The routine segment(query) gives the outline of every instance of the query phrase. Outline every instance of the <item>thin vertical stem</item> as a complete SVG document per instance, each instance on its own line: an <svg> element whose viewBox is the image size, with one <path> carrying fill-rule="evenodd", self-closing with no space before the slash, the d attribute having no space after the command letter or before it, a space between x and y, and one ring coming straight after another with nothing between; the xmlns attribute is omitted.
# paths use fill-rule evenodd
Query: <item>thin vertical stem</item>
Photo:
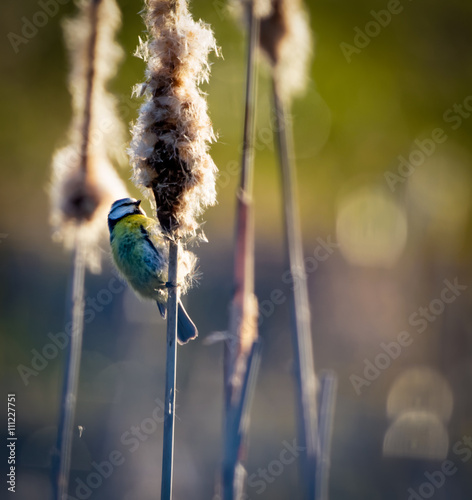
<svg viewBox="0 0 472 500"><path fill-rule="evenodd" d="M248 25L248 33L244 123L240 186L237 195L237 213L234 262L234 293L231 311L233 321L230 321L230 338L224 347L225 416L224 425L223 491L224 500L237 500L243 497L245 474L239 461L240 453L247 427L241 427L241 418L247 420L250 402L248 386L244 383L251 374L251 381L258 370L251 366L258 356L253 356L249 350L257 337L256 324L249 326L254 312L254 228L252 202L254 159L254 149L255 107L257 96L257 48L259 36L259 20L254 14L253 1L246 2ZM241 366L246 371L241 374Z"/></svg>
<svg viewBox="0 0 472 500"><path fill-rule="evenodd" d="M87 173L89 156L88 152L90 143L90 127L92 119L92 100L94 87L96 68L96 49L98 33L98 10L100 6L101 0L91 0L90 11L90 37L88 41L87 54L87 62L88 66L86 76L86 85L85 94L84 113L82 131L81 160L81 168L84 175Z"/></svg>
<svg viewBox="0 0 472 500"><path fill-rule="evenodd" d="M255 384L259 370L262 344L260 340L256 340L253 344L247 360L247 365L244 380L241 389L240 398L236 405L231 406L230 410L226 415L225 441L223 478L224 486L223 499L234 498L237 500L244 498L244 483L246 475L244 469L239 462L240 449L246 438L249 426L249 413L255 389Z"/></svg>
<svg viewBox="0 0 472 500"><path fill-rule="evenodd" d="M316 480L316 500L328 500L329 496L329 478L331 447L337 387L337 379L335 373L326 373L321 376L320 384L319 399L319 456L317 461Z"/></svg>
<svg viewBox="0 0 472 500"><path fill-rule="evenodd" d="M52 463L52 470L54 483L53 494L55 500L67 500L68 492L73 434L73 430L77 397L83 334L85 257L79 230L77 236L74 263L72 293L72 331L66 363L61 405L61 410L55 454Z"/></svg>
<svg viewBox="0 0 472 500"><path fill-rule="evenodd" d="M255 105L257 97L257 50L260 22L253 12L253 2L247 2L248 29L249 35L247 47L247 63L245 107L240 187L238 195L236 241L236 246L234 262L235 291L245 297L248 293L252 293L254 288L254 234L252 204L252 194L254 167L254 149Z"/></svg>
<svg viewBox="0 0 472 500"><path fill-rule="evenodd" d="M260 365L261 357L262 343L260 340L256 340L253 344L247 362L247 368L241 392L241 397L238 405L235 409L235 420L238 426L238 427L233 430L237 430L236 440L238 440L236 449L237 447L238 450L241 443L248 431L249 425L249 409L251 405L255 390L255 384Z"/></svg>
<svg viewBox="0 0 472 500"><path fill-rule="evenodd" d="M248 30L249 38L247 48L247 64L246 87L245 108L243 142L241 181L241 189L248 194L252 194L253 176L253 167L254 149L253 144L255 121L255 105L257 97L257 55L260 26L260 22L258 17L254 15L254 2L247 2Z"/></svg>
<svg viewBox="0 0 472 500"><path fill-rule="evenodd" d="M297 392L299 419L299 437L305 450L303 469L307 499L312 500L315 495L315 474L318 449L316 388L311 331L309 302L306 276L304 266L301 230L298 209L297 191L293 155L292 134L291 125L287 117L285 107L278 92L275 80L273 86L274 105L276 118L276 133L282 180L286 243L288 265L296 286L293 287L292 306L293 327L292 332L297 384Z"/></svg>
<svg viewBox="0 0 472 500"><path fill-rule="evenodd" d="M177 338L179 290L177 281L178 273L179 240L169 240L169 264L168 277L169 285L168 290L167 313L166 370L165 397L165 410L163 436L163 454L162 467L161 500L172 500L172 495L174 442L175 408L175 397L176 377L177 355Z"/></svg>

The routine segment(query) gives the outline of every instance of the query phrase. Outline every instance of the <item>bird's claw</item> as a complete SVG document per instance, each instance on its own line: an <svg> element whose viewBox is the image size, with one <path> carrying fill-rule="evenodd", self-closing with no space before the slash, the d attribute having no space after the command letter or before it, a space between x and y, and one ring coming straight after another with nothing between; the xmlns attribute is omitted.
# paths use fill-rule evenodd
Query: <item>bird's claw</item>
<svg viewBox="0 0 472 500"><path fill-rule="evenodd" d="M165 285L168 288L176 288L180 286L180 284L178 283L170 282L166 282Z"/></svg>

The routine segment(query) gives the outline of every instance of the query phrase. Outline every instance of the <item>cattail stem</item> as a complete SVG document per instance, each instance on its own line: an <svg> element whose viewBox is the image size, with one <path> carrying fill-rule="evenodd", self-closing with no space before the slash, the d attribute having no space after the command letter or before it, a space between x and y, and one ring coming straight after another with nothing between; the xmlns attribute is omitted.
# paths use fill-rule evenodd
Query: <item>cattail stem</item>
<svg viewBox="0 0 472 500"><path fill-rule="evenodd" d="M247 64L246 87L245 108L243 142L241 180L241 188L245 193L252 194L254 154L254 149L253 145L254 139L255 117L255 105L257 97L257 79L258 57L257 58L260 26L260 22L258 17L254 15L254 2L248 2L247 6L248 14L248 30L249 36L247 48Z"/></svg>
<svg viewBox="0 0 472 500"><path fill-rule="evenodd" d="M232 500L242 498L245 475L239 462L241 448L248 426L242 427L242 419L247 420L251 400L247 384L250 377L251 387L256 376L260 350L254 351L258 331L252 331L256 325L248 326L254 313L254 227L252 203L252 194L254 163L254 150L255 106L257 95L257 69L258 65L257 50L259 35L259 20L254 14L253 2L247 2L248 34L246 88L242 159L240 186L237 198L237 214L234 263L234 277L235 289L232 307L232 313L236 320L230 329L230 341L225 343L224 351L225 397L225 433L223 471L223 500ZM241 382L241 374L236 374L243 363L244 369ZM243 341L247 349L253 347L249 353L242 348ZM243 339L242 335L250 335L252 339Z"/></svg>
<svg viewBox="0 0 472 500"><path fill-rule="evenodd" d="M87 171L89 154L88 154L90 134L90 127L92 120L92 100L94 87L96 66L95 62L97 41L98 31L97 27L98 23L98 9L102 0L91 0L90 13L90 38L88 42L87 53L87 62L88 66L85 78L86 82L84 112L82 131L81 160L81 168L85 176Z"/></svg>
<svg viewBox="0 0 472 500"><path fill-rule="evenodd" d="M244 499L244 486L246 474L244 469L239 462L241 448L244 444L247 434L249 426L249 414L255 389L255 385L260 365L262 344L260 340L256 340L253 344L247 360L247 366L244 380L242 384L240 398L237 405L231 407L226 415L225 443L223 475L223 499L229 498L239 500Z"/></svg>
<svg viewBox="0 0 472 500"><path fill-rule="evenodd" d="M255 103L257 95L257 43L259 35L259 21L253 14L253 2L248 2L249 32L247 62L245 108L242 160L240 186L237 198L237 214L234 263L234 277L235 291L233 300L241 311L241 324L244 318L244 311L247 304L247 296L253 293L254 287L254 228L252 206L252 192L254 164L254 153L253 142L255 118ZM228 409L231 404L233 390L231 381L234 363L230 356L226 356L226 405ZM241 331L240 324L235 333L236 337L240 337ZM225 350L231 349L229 345L225 343Z"/></svg>
<svg viewBox="0 0 472 500"><path fill-rule="evenodd" d="M233 408L234 422L231 437L235 443L233 449L238 450L242 443L248 430L249 415L249 411L254 393L256 380L260 365L262 342L257 339L253 344L247 362L247 368L241 391L241 396L237 406Z"/></svg>
<svg viewBox="0 0 472 500"><path fill-rule="evenodd" d="M258 64L257 53L257 47L259 36L259 20L254 14L253 2L248 2L247 6L248 12L248 28L249 36L247 50L247 67L243 143L240 188L238 194L236 244L234 271L236 295L239 291L243 297L253 292L254 286L254 230L252 204L252 191L254 172L254 153L255 105L257 97L257 68Z"/></svg>
<svg viewBox="0 0 472 500"><path fill-rule="evenodd" d="M315 495L315 475L318 450L316 386L314 367L309 304L307 285L303 260L303 252L301 232L297 201L297 194L295 172L293 162L292 130L286 114L285 105L281 98L275 80L273 86L274 107L276 118L276 134L282 181L286 242L288 266L293 277L297 282L297 286L293 287L292 306L292 336L295 362L299 423L299 438L305 450L304 456L303 475L306 488L306 498L312 500Z"/></svg>
<svg viewBox="0 0 472 500"><path fill-rule="evenodd" d="M337 387L337 379L335 373L328 372L323 374L320 378L319 405L319 456L317 461L316 478L316 500L328 500L329 496L329 474L330 464L331 442L334 421L334 417Z"/></svg>
<svg viewBox="0 0 472 500"><path fill-rule="evenodd" d="M162 467L161 500L171 500L172 496L173 466L174 444L175 404L176 371L177 365L177 335L179 290L177 281L178 277L178 270L179 244L179 240L169 240L169 260L168 279L169 283L167 307L166 374L165 391L165 411L163 435L163 456Z"/></svg>
<svg viewBox="0 0 472 500"><path fill-rule="evenodd" d="M68 489L70 469L74 422L78 388L84 320L84 292L85 256L80 236L80 230L77 234L74 262L72 294L72 331L65 371L64 386L62 394L61 410L55 454L52 465L54 485L54 500L66 500L68 496Z"/></svg>

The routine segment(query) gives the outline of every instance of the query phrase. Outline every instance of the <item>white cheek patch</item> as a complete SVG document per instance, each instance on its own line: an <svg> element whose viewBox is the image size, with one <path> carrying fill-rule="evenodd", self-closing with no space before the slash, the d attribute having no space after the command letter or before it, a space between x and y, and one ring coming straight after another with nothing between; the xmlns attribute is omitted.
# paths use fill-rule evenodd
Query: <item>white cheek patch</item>
<svg viewBox="0 0 472 500"><path fill-rule="evenodd" d="M130 215L136 212L136 207L133 203L128 205L122 205L115 208L111 211L108 218L111 220L117 220L127 215Z"/></svg>

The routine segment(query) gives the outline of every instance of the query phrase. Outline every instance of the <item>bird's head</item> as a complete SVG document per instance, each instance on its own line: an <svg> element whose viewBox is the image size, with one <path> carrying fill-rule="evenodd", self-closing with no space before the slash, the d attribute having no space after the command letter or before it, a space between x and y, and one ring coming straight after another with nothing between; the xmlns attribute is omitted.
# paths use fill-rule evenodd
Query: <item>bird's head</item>
<svg viewBox="0 0 472 500"><path fill-rule="evenodd" d="M110 231L111 231L116 223L123 218L127 216L137 214L146 216L145 212L140 206L141 200L137 200L133 198L124 198L116 201L112 204L110 211L108 215L108 224Z"/></svg>

